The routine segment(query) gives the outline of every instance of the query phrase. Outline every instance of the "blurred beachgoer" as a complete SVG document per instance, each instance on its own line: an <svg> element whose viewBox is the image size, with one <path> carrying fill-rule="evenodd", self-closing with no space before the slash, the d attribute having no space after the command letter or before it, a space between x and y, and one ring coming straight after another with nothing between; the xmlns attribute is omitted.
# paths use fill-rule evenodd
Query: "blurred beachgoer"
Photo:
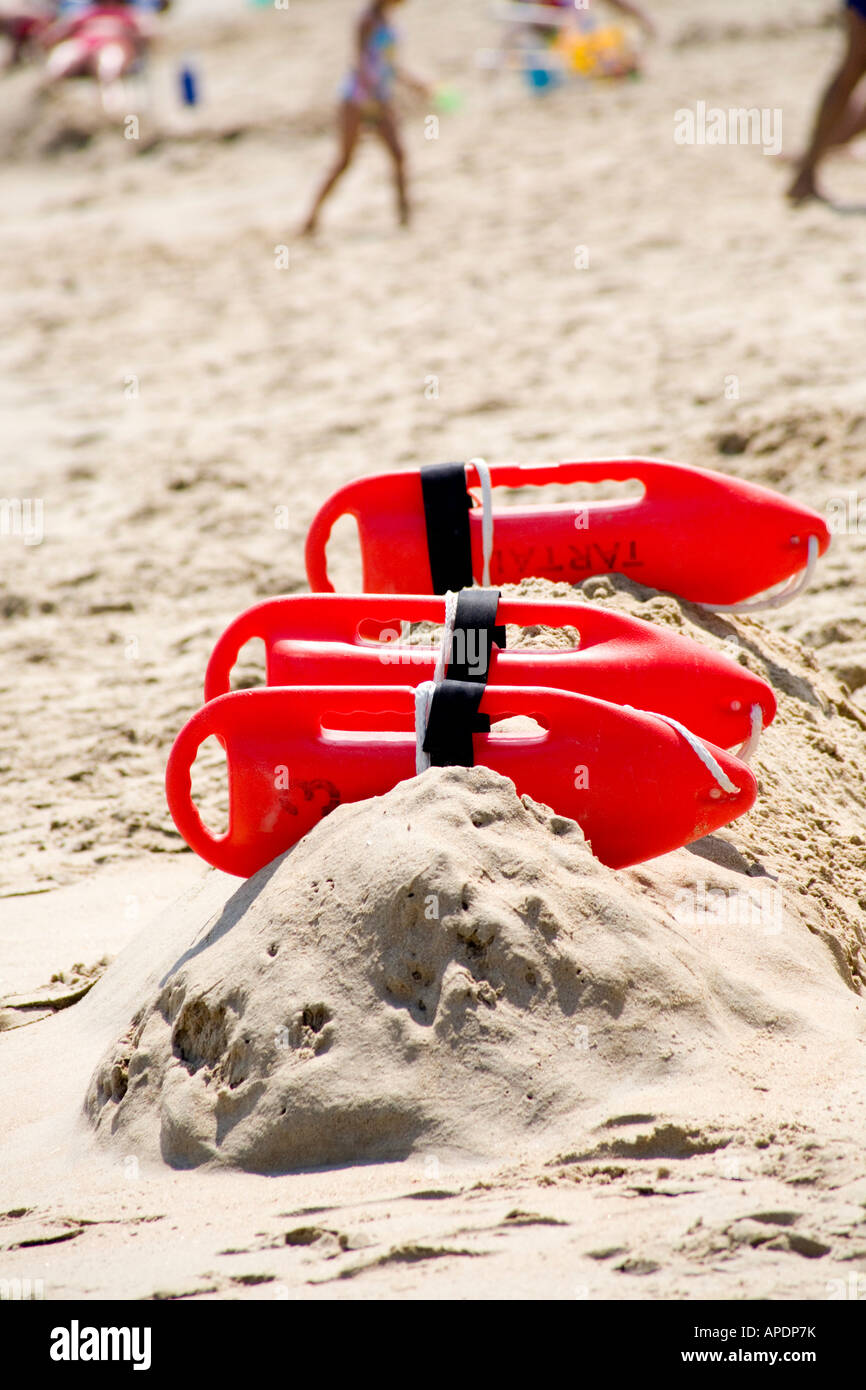
<svg viewBox="0 0 866 1390"><path fill-rule="evenodd" d="M16 4L0 5L0 37L7 38L9 47L5 66L12 67L20 63L28 50L35 50L41 33L46 30L56 16L58 5L47 0L42 3L23 3L19 0Z"/></svg>
<svg viewBox="0 0 866 1390"><path fill-rule="evenodd" d="M640 61L637 49L623 38L621 30L599 18L596 6L576 9L573 0L513 0L502 7L502 17L508 20L499 56L512 63L515 57L535 90L557 85L562 71L597 77L624 77L640 71ZM607 6L641 27L648 39L658 35L653 19L633 0L600 0ZM538 45L550 52L549 63L544 52L539 52ZM550 13L550 23L544 22Z"/></svg>
<svg viewBox="0 0 866 1390"><path fill-rule="evenodd" d="M853 100L855 90L866 73L866 0L846 0L847 37L846 50L819 103L810 145L800 161L796 176L787 193L789 200L796 205L812 199L824 199L816 180L818 166L829 151L847 143L866 129L866 109Z"/></svg>
<svg viewBox="0 0 866 1390"><path fill-rule="evenodd" d="M140 6L133 0L115 0L111 3L86 4L67 18L60 18L39 36L42 44L47 51L45 87L51 86L71 77L92 77L98 82L105 110L111 112L116 105L114 95L122 79L139 68L145 57L153 32L149 16L155 11L163 11L169 7L170 0L159 0L154 4Z"/></svg>
<svg viewBox="0 0 866 1390"><path fill-rule="evenodd" d="M357 30L357 61L341 86L338 119L340 148L337 158L316 195L312 208L302 228L302 234L309 235L315 231L320 211L325 201L352 161L360 135L367 129L379 136L392 159L400 222L408 225L410 213L405 171L405 160L393 98L396 85L399 80L425 96L429 90L426 84L411 76L397 64L398 32L389 20L389 11L404 0L373 0L363 12Z"/></svg>
<svg viewBox="0 0 866 1390"><path fill-rule="evenodd" d="M656 33L655 24L649 15L637 4L630 0L605 0L606 4L636 22L644 31L648 37L654 37ZM575 10L573 0L515 0L515 3L533 5L537 8L544 7L569 10L577 23L584 12ZM551 36L558 32L558 26L546 30L543 26L533 25L534 28Z"/></svg>

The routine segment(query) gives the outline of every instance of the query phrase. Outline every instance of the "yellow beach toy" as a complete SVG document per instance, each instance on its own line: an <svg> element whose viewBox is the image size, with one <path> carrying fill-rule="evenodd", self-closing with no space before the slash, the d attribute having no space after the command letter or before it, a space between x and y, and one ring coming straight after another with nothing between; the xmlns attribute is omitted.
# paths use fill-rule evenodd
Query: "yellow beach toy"
<svg viewBox="0 0 866 1390"><path fill-rule="evenodd" d="M554 52L558 53L566 67L583 78L594 79L626 76L639 70L639 61L637 51L625 28L621 25L611 24L586 30L564 29L557 36L552 45Z"/></svg>

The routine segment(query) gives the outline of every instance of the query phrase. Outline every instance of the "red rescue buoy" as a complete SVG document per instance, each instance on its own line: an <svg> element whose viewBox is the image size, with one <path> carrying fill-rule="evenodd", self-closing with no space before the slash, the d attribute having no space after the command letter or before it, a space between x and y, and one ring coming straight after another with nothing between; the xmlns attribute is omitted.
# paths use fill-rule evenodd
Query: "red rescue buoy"
<svg viewBox="0 0 866 1390"><path fill-rule="evenodd" d="M416 773L416 691L409 686L259 688L223 695L204 705L180 732L169 757L166 778L168 804L178 830L194 851L217 868L241 876L250 876L294 844L336 806L380 795ZM562 690L489 686L480 692L480 716L493 722L492 732L471 735L474 760L512 779L518 791L577 821L600 861L617 869L663 854L718 829L749 809L756 795L756 781L748 767L731 754L696 741L657 716ZM211 734L219 738L226 749L230 808L227 834L216 837L205 827L191 798L191 768L200 744ZM496 729L496 724L513 716L529 716L543 728L537 735Z"/></svg>
<svg viewBox="0 0 866 1390"><path fill-rule="evenodd" d="M747 741L754 731L756 706L762 728L772 723L777 708L773 691L763 680L721 653L668 629L587 603L500 598L495 622L520 626L575 627L581 636L578 649L492 649L487 680L492 685L549 687L670 715L703 738L726 749ZM403 623L443 623L446 606L442 596L352 595L285 596L258 604L240 615L218 639L207 668L204 694L208 702L230 691L232 670L243 644L258 638L264 641L268 686L417 684L432 678L438 650L402 642ZM478 660L477 633L470 630L454 648L458 659Z"/></svg>
<svg viewBox="0 0 866 1390"><path fill-rule="evenodd" d="M373 593L439 593L481 582L497 585L530 576L577 583L592 575L616 571L650 587L714 607L738 604L807 570L829 545L830 533L822 516L764 487L712 471L655 459L614 459L535 465L499 464L488 468L492 488L636 480L645 488L642 498L602 502L515 506L492 509L493 532L486 577L482 508L477 494L468 490L481 486L481 474L474 463L371 475L341 488L322 507L312 523L306 545L307 574L313 591L334 591L327 572L326 545L336 519L349 513L356 518L360 535L364 590Z"/></svg>

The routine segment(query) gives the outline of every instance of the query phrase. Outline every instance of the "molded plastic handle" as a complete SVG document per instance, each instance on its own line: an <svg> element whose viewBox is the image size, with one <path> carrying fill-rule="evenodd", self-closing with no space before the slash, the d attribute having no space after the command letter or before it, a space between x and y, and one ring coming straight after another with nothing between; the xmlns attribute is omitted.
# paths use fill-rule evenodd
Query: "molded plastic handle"
<svg viewBox="0 0 866 1390"><path fill-rule="evenodd" d="M231 825L224 836L213 836L204 823L192 799L191 782L191 770L201 745L209 735L221 736L219 701L203 707L190 719L177 736L167 762L165 783L168 804L178 830L192 849L208 862L213 862L213 852L230 841Z"/></svg>
<svg viewBox="0 0 866 1390"><path fill-rule="evenodd" d="M334 592L334 587L328 575L326 547L334 525L339 518L347 514L357 515L349 500L350 494L355 490L356 484L349 484L332 495L321 507L314 518L307 537L305 548L305 563L310 585L315 591L329 593Z"/></svg>

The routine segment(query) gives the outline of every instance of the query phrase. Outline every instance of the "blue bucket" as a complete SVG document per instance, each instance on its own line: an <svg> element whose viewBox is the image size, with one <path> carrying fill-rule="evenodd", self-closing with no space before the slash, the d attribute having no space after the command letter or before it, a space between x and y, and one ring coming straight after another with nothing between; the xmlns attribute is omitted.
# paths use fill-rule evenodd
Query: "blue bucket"
<svg viewBox="0 0 866 1390"><path fill-rule="evenodd" d="M538 92L548 90L558 85L559 78L557 74L549 68L543 67L527 67L524 74L531 91Z"/></svg>

